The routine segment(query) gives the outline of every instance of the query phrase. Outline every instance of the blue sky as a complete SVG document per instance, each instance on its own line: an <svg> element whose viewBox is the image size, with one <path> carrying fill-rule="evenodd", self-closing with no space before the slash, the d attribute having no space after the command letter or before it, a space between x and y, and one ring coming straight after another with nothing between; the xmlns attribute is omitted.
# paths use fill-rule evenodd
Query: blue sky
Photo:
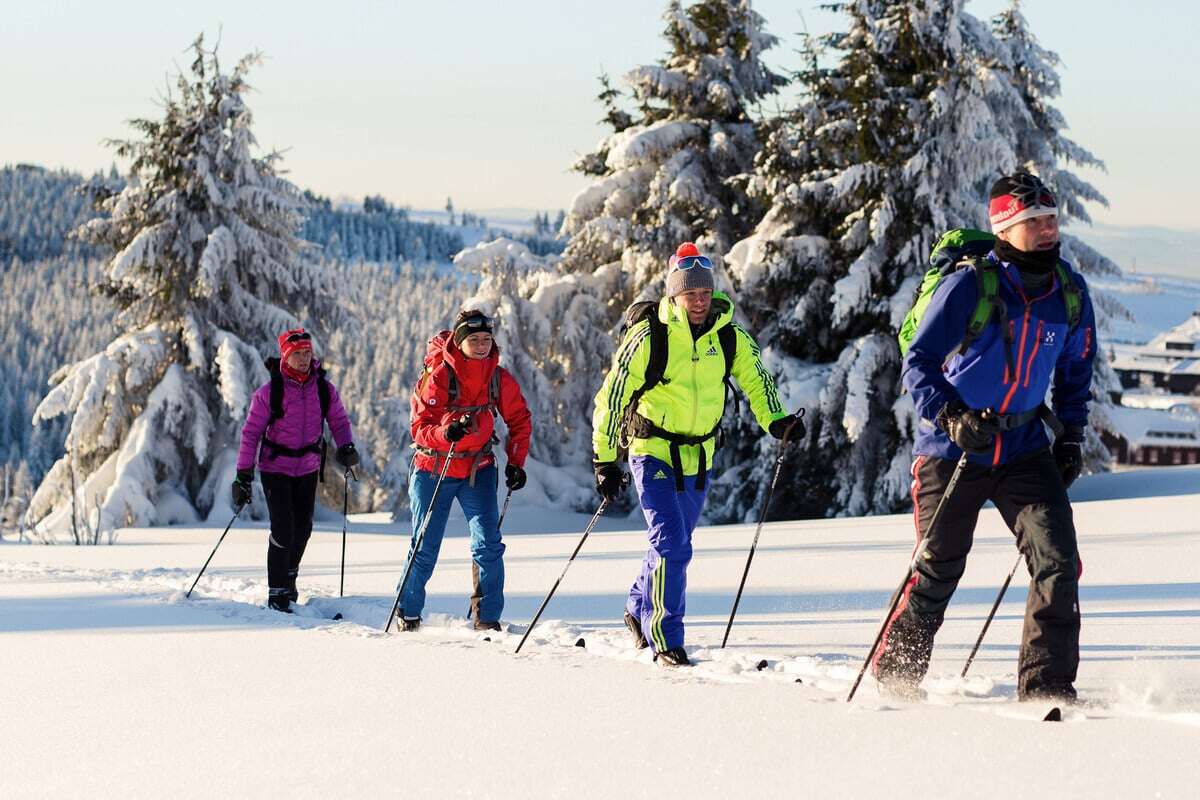
<svg viewBox="0 0 1200 800"><path fill-rule="evenodd" d="M250 49L261 49L268 59L252 73L252 104L261 145L286 149L285 166L298 184L332 196L376 194L415 208L438 208L450 195L461 209L564 208L585 182L568 167L602 137L596 78L602 68L616 78L630 68L662 57L662 3L649 0L510 2L257 2L217 0L187 5L137 0L110 3L26 1L6 4L0 44L0 163L31 162L90 171L113 161L102 139L127 135L126 119L156 113L155 101L196 33L221 34L221 51L228 64ZM1083 173L1109 197L1111 209L1094 209L1098 222L1200 230L1194 189L1200 177L1195 141L1200 130L1200 65L1192 47L1200 37L1200 11L1194 3L1159 0L1141 6L1098 0L1030 0L1023 9L1043 45L1058 52L1064 61L1060 102L1074 138L1105 161L1109 171ZM754 5L783 42L767 59L778 70L797 66L798 31L823 32L839 21L810 2L762 0ZM967 10L983 18L1006 6L1005 0L981 0L967 3Z"/></svg>

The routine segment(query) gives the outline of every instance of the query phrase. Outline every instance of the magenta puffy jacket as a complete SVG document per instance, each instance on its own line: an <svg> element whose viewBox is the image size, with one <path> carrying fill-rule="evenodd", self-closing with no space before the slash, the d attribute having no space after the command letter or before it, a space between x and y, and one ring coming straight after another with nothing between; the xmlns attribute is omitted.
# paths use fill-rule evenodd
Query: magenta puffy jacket
<svg viewBox="0 0 1200 800"><path fill-rule="evenodd" d="M322 418L316 376L319 363L314 359L309 379L302 384L284 375L283 416L270 425L270 381L262 385L254 392L242 434L237 463L237 470L252 469L256 463L262 472L276 473L296 477L314 472L320 468L321 458L320 453L308 453L298 457L282 455L273 456L269 447L259 445L264 437L287 448L300 449L315 442L322 434ZM348 445L353 439L351 425L336 388L328 382L330 396L328 422L336 446Z"/></svg>

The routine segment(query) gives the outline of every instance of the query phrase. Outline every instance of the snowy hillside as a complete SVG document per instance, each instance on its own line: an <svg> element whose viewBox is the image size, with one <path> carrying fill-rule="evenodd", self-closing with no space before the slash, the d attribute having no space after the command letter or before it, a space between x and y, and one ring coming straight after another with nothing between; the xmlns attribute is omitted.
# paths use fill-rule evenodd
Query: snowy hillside
<svg viewBox="0 0 1200 800"><path fill-rule="evenodd" d="M1173 468L1083 478L1073 490L1083 558L1081 697L1095 704L1066 710L1062 725L1037 722L1045 708L1014 703L1016 654L1025 591L1020 572L966 681L958 672L1016 551L995 510L984 511L970 563L938 640L922 705L882 700L868 679L851 706L844 698L912 547L911 518L905 515L769 524L764 530L728 650L717 649L753 530L750 525L699 529L689 581L688 650L697 666L669 672L630 647L620 617L624 593L643 555L645 535L628 520L605 520L584 548L519 657L516 642L577 541L587 519L554 511L514 508L507 521L507 631L484 638L465 625L471 565L461 522L453 522L429 590L428 623L418 634L380 633L405 551L404 529L368 517L351 520L345 598L337 598L340 523L319 524L300 578L302 607L293 618L263 610L265 529L235 527L190 601L183 595L221 532L212 528L124 530L112 548L0 545L0 696L7 736L0 797L87 796L724 797L858 797L893 791L915 773L939 776L921 784L922 797L1193 797L1200 732L1200 616L1199 468Z"/></svg>
<svg viewBox="0 0 1200 800"><path fill-rule="evenodd" d="M1112 331L1101 331L1101 342L1143 343L1187 320L1194 310L1200 309L1200 280L1168 275L1127 275L1118 277L1090 278L1089 285L1114 296L1133 314L1134 320L1116 320Z"/></svg>

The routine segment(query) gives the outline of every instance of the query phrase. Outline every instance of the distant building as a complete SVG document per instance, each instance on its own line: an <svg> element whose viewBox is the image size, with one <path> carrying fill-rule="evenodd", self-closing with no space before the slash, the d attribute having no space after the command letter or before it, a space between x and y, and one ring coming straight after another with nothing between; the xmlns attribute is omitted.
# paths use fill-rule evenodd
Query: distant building
<svg viewBox="0 0 1200 800"><path fill-rule="evenodd" d="M1124 389L1154 389L1169 394L1200 397L1200 310L1197 310L1183 323L1155 338L1145 345L1113 345L1111 363Z"/></svg>
<svg viewBox="0 0 1200 800"><path fill-rule="evenodd" d="M1101 438L1119 464L1162 465L1200 464L1200 418L1194 413L1175 414L1155 409L1117 406L1107 410L1111 418L1113 431L1101 430Z"/></svg>

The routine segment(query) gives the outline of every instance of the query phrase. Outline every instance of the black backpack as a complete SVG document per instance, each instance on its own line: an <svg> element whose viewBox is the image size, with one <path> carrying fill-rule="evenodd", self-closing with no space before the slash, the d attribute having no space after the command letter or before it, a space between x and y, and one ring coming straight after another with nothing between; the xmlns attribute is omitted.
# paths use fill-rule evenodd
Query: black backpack
<svg viewBox="0 0 1200 800"><path fill-rule="evenodd" d="M270 375L270 417L268 423L268 429L278 420L284 416L283 400L284 392L284 380L281 370L279 357L270 357L264 363ZM321 453L320 481L324 483L324 476L327 451L327 443L322 429L322 435L314 442L300 448L290 448L274 442L264 435L263 444L271 449L274 456L283 455L293 457L298 457L310 452ZM327 421L330 404L330 390L324 367L318 367L315 375L323 425Z"/></svg>
<svg viewBox="0 0 1200 800"><path fill-rule="evenodd" d="M699 445L720 433L720 420L710 433L700 436L686 436L668 431L657 426L637 413L637 405L642 396L665 380L664 374L669 355L668 326L658 318L659 301L640 301L632 304L625 311L619 337L622 341L628 331L644 320L648 322L650 351L643 384L633 392L627 405L622 423L622 457L626 456L629 438L646 438L651 435L671 442L671 455L676 477L676 489L680 492L684 491L679 445ZM724 358L724 381L726 400L731 389L729 381L736 352L736 327L731 323L716 331ZM703 488L707 464L703 450L701 450L700 472L696 486L697 490Z"/></svg>

